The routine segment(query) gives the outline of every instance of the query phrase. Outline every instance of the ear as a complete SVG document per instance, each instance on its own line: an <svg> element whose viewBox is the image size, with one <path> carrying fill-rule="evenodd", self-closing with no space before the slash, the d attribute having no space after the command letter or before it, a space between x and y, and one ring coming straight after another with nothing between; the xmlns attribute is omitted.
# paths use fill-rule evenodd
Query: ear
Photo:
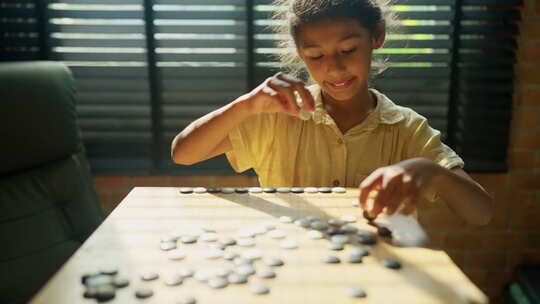
<svg viewBox="0 0 540 304"><path fill-rule="evenodd" d="M386 33L385 28L386 28L385 23L383 20L376 28L373 37L373 49L377 49L381 48L385 40Z"/></svg>

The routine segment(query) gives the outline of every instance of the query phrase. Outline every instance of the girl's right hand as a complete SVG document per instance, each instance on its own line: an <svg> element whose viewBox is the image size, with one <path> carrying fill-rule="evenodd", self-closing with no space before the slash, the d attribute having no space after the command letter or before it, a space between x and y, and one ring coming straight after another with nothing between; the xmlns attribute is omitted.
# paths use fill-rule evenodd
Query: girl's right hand
<svg viewBox="0 0 540 304"><path fill-rule="evenodd" d="M315 107L315 103L312 95L306 88L302 81L290 75L279 72L273 76L268 78L246 96L249 100L248 105L250 113L254 114L265 113L284 113L298 117L301 108L297 105L296 101L295 90L302 99L302 109L309 111L314 111Z"/></svg>

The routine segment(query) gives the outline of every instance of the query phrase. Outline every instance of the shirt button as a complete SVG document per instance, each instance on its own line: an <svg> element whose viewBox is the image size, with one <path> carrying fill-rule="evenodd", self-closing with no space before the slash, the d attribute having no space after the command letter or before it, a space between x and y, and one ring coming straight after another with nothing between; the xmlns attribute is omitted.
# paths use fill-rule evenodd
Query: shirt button
<svg viewBox="0 0 540 304"><path fill-rule="evenodd" d="M343 144L343 141L340 137L337 141L338 144Z"/></svg>
<svg viewBox="0 0 540 304"><path fill-rule="evenodd" d="M336 187L340 185L340 184L339 180L334 180L333 183L334 186Z"/></svg>

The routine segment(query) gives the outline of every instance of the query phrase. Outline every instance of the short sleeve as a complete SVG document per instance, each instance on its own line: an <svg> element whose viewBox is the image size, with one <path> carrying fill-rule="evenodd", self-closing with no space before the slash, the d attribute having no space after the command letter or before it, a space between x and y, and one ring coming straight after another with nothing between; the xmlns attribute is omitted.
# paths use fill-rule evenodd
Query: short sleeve
<svg viewBox="0 0 540 304"><path fill-rule="evenodd" d="M226 157L234 170L239 173L258 166L261 158L270 148L274 139L277 114L259 114L248 118L236 126L228 135L232 146L232 150L226 153Z"/></svg>
<svg viewBox="0 0 540 304"><path fill-rule="evenodd" d="M464 162L461 157L441 141L441 132L430 127L426 118L416 114L417 116L411 124L411 128L412 134L407 145L407 158L423 157L431 160L443 167L449 169L457 167L464 168ZM437 196L436 193L427 193L426 198L431 201L437 200Z"/></svg>

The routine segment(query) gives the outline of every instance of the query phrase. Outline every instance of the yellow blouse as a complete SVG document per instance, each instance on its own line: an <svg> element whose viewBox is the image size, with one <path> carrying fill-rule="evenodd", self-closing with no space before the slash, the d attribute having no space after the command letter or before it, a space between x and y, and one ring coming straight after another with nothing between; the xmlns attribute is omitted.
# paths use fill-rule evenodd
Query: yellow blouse
<svg viewBox="0 0 540 304"><path fill-rule="evenodd" d="M449 169L458 166L463 168L464 162L454 151L440 141L440 132L428 126L427 119L409 108L395 105L388 97L374 89L370 89L376 97L377 103L375 110L361 123L342 134L332 118L324 109L319 85L308 87L315 99L316 108L307 121L283 113L261 114L248 118L228 133L233 149L225 154L236 173L252 168L257 173L261 187L288 187L329 186L358 187L362 180L377 168L390 165L414 157L425 157ZM436 199L432 193L430 200Z"/></svg>

